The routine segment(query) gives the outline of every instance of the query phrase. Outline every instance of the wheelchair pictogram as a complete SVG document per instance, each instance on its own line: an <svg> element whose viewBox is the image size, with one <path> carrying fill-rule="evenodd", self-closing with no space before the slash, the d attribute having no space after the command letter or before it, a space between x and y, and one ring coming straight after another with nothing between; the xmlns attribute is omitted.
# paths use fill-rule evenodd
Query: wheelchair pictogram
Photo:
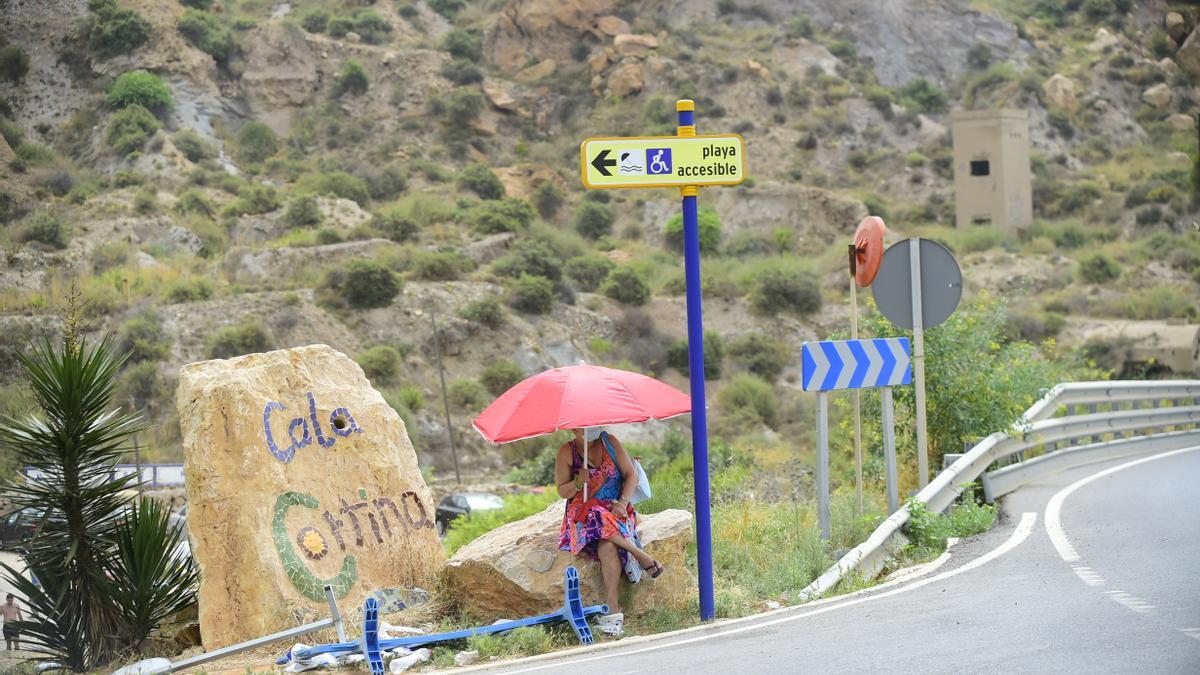
<svg viewBox="0 0 1200 675"><path fill-rule="evenodd" d="M647 162L646 163L648 175L668 175L673 173L671 148L648 148L646 151Z"/></svg>

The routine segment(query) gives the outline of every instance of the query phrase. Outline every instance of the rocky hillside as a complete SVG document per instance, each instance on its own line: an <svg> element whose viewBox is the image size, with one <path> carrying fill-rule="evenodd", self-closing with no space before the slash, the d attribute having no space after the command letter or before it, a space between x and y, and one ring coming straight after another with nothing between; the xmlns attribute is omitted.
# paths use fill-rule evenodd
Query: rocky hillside
<svg viewBox="0 0 1200 675"><path fill-rule="evenodd" d="M845 329L848 288L842 267L847 236L867 213L884 216L896 237L918 233L948 242L964 265L969 295L986 289L1010 297L1012 337L1039 340L1118 320L1197 320L1200 285L1195 119L1200 106L1200 34L1193 6L1125 0L696 0L0 0L0 412L21 412L31 401L16 379L15 355L29 338L53 329L64 298L76 288L92 331L111 334L134 354L122 377L121 400L142 408L159 426L142 441L152 459L180 459L173 395L179 365L202 359L322 341L353 356L408 421L425 466L443 477L451 466L432 324L438 323L454 431L468 474L494 474L539 448L487 449L468 424L493 395L526 374L583 360L635 368L685 386L684 305L676 194L665 190L583 194L576 172L578 144L585 136L673 134L673 100L695 98L700 131L744 134L752 178L742 186L703 193L707 328L714 333L713 400L718 434L804 438L809 417L795 383L798 345ZM983 226L955 231L949 112L995 107L1028 109L1034 149L1036 226L1020 234Z"/></svg>

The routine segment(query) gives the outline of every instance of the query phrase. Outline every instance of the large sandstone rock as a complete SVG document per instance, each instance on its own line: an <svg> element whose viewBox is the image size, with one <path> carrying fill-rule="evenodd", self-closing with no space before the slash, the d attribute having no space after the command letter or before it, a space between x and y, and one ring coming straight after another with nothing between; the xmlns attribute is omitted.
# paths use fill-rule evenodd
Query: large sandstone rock
<svg viewBox="0 0 1200 675"><path fill-rule="evenodd" d="M643 57L649 54L653 50L658 48L659 42L657 38L651 35L625 34L614 36L613 45L618 55L622 56Z"/></svg>
<svg viewBox="0 0 1200 675"><path fill-rule="evenodd" d="M645 84L644 74L641 65L636 62L625 62L615 68L608 76L607 83L609 93L619 97L623 97L638 93L644 88Z"/></svg>
<svg viewBox="0 0 1200 675"><path fill-rule="evenodd" d="M277 22L270 22L262 25L247 42L248 46L242 84L248 100L257 117L273 127L277 133L286 133L290 125L292 112L307 102L320 88L320 60L316 50L310 45L304 33L299 27Z"/></svg>
<svg viewBox="0 0 1200 675"><path fill-rule="evenodd" d="M551 59L563 62L569 61L571 52L582 36L595 33L602 17L609 17L620 3L616 0L510 0L501 12L485 40L484 51L486 59L510 74L519 70L533 57L544 60ZM615 24L606 18L602 30L614 28Z"/></svg>
<svg viewBox="0 0 1200 675"><path fill-rule="evenodd" d="M485 618L517 618L551 611L561 606L563 597L562 583L565 568L573 564L579 572L584 604L598 604L605 601L599 564L584 556L577 556L558 550L558 540L565 504L560 499L539 514L504 526L482 536L460 549L447 563L443 573L443 581L468 610ZM654 607L686 605L692 598L695 581L685 566L685 549L692 536L691 514L680 509L639 517L639 533L646 551L666 567L657 580L644 576L637 586L621 581L621 604L625 614L640 614Z"/></svg>
<svg viewBox="0 0 1200 675"><path fill-rule="evenodd" d="M1168 12L1165 17L1164 23L1166 32L1173 41L1177 44L1181 44L1187 35L1187 30L1185 18L1179 12Z"/></svg>
<svg viewBox="0 0 1200 675"><path fill-rule="evenodd" d="M1193 75L1200 75L1200 30L1194 30L1183 43L1177 52L1175 57L1177 62L1184 70Z"/></svg>
<svg viewBox="0 0 1200 675"><path fill-rule="evenodd" d="M1168 117L1166 121L1171 128L1176 131L1189 131L1195 128L1195 120L1191 115L1183 114L1175 114Z"/></svg>
<svg viewBox="0 0 1200 675"><path fill-rule="evenodd" d="M1168 85L1164 83L1159 83L1145 90L1142 94L1142 100L1148 104L1160 109L1167 107L1170 103L1172 99L1172 92Z"/></svg>
<svg viewBox="0 0 1200 675"><path fill-rule="evenodd" d="M1092 42L1086 46L1090 51L1103 52L1110 48L1117 46L1120 42L1119 38L1102 26L1097 31Z"/></svg>
<svg viewBox="0 0 1200 675"><path fill-rule="evenodd" d="M214 649L328 615L322 586L329 583L345 612L361 604L367 595L382 588L420 586L429 588L444 558L434 527L434 506L403 423L352 360L326 345L311 346L186 365L180 371L177 405L182 430L192 550L200 569L199 616L205 648Z"/></svg>
<svg viewBox="0 0 1200 675"><path fill-rule="evenodd" d="M1043 83L1042 88L1046 100L1053 105L1064 110L1075 111L1078 105L1073 81L1061 74L1055 74Z"/></svg>

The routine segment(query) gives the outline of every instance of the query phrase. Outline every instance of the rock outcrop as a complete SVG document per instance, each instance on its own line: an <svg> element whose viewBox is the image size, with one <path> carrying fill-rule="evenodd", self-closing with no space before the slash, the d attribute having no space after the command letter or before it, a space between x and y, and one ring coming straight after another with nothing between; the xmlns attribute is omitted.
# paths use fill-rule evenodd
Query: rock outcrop
<svg viewBox="0 0 1200 675"><path fill-rule="evenodd" d="M1166 122L1173 130L1182 132L1191 130L1195 128L1195 120L1191 115L1181 114L1175 114L1168 117Z"/></svg>
<svg viewBox="0 0 1200 675"><path fill-rule="evenodd" d="M1182 69L1193 75L1200 75L1200 30L1195 30L1186 39L1181 46L1176 54L1176 60Z"/></svg>
<svg viewBox="0 0 1200 675"><path fill-rule="evenodd" d="M1059 108L1069 111L1076 111L1078 104L1073 81L1061 74L1055 74L1043 83L1042 90L1047 102Z"/></svg>
<svg viewBox="0 0 1200 675"><path fill-rule="evenodd" d="M298 27L270 21L257 30L254 39L248 41L249 46L241 84L255 113L279 133L286 133L290 126L292 113L308 101L320 88L320 63L316 50L309 46L304 32Z"/></svg>
<svg viewBox="0 0 1200 675"><path fill-rule="evenodd" d="M443 580L469 611L484 617L515 618L551 611L561 606L563 573L568 565L578 568L585 605L605 602L599 564L587 558L558 550L558 540L565 504L559 500L539 514L503 526L482 536L460 549L448 562L443 573ZM691 514L681 510L669 510L639 517L639 534L646 551L666 567L657 580L645 576L636 586L622 580L621 603L625 614L639 614L655 607L684 605L692 599L695 581L686 567L685 549L692 536Z"/></svg>
<svg viewBox="0 0 1200 675"><path fill-rule="evenodd" d="M181 369L176 399L183 439L192 550L201 572L199 616L205 647L209 650L327 616L323 585L330 584L343 609L360 606L367 595L384 587L430 586L444 558L433 524L434 507L403 422L351 359L323 344L190 364Z"/></svg>
<svg viewBox="0 0 1200 675"><path fill-rule="evenodd" d="M569 60L572 49L583 35L599 33L625 27L611 20L618 18L611 16L620 3L616 0L509 0L485 40L484 51L486 59L510 74L518 71L533 57L543 60L550 59L561 61Z"/></svg>
<svg viewBox="0 0 1200 675"><path fill-rule="evenodd" d="M1153 107L1160 109L1166 108L1170 103L1172 99L1172 92L1168 85L1164 83L1159 83L1145 90L1142 94L1142 100Z"/></svg>
<svg viewBox="0 0 1200 675"><path fill-rule="evenodd" d="M635 62L626 62L614 68L607 78L607 84L608 92L614 96L623 97L640 92L645 87L645 79L641 65Z"/></svg>
<svg viewBox="0 0 1200 675"><path fill-rule="evenodd" d="M1168 12L1165 17L1164 22L1165 29L1169 37L1177 44L1181 44L1187 36L1188 33L1185 18L1178 12Z"/></svg>

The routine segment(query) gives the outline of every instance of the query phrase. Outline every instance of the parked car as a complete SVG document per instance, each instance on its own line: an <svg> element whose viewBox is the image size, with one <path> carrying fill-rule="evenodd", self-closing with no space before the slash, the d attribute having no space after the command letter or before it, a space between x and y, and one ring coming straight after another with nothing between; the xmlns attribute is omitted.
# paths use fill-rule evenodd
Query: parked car
<svg viewBox="0 0 1200 675"><path fill-rule="evenodd" d="M503 499L499 496L493 494L477 492L449 495L442 498L437 507L435 519L438 535L444 535L450 524L455 519L464 515L468 517L474 512L500 509L503 505Z"/></svg>
<svg viewBox="0 0 1200 675"><path fill-rule="evenodd" d="M9 549L19 545L31 538L39 528L34 515L30 509L22 509L8 514L0 518L0 548Z"/></svg>

